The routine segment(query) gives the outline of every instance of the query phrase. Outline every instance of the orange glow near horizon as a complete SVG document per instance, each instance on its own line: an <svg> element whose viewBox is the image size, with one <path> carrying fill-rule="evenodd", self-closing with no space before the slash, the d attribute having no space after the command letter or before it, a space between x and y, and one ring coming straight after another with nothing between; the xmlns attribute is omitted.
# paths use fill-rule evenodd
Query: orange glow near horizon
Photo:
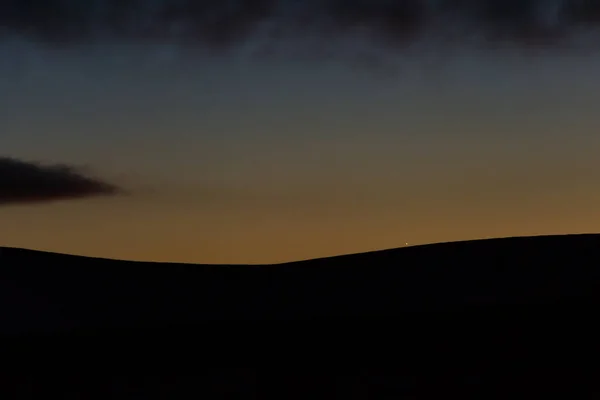
<svg viewBox="0 0 600 400"><path fill-rule="evenodd" d="M3 111L2 156L80 166L126 189L129 195L41 204L1 206L0 211L0 245L120 259L206 263L273 263L420 244L492 237L594 232L599 231L600 172L597 106L600 102L600 79L595 78L600 62L593 59L551 59L531 66L483 58L461 66L455 76L448 74L418 80L412 75L374 77L367 72L317 65L298 66L286 61L237 65L213 60L175 75L166 69L104 68L98 59L56 57L55 63L24 81L9 80L0 107ZM0 68L0 76L10 77L11 72Z"/></svg>

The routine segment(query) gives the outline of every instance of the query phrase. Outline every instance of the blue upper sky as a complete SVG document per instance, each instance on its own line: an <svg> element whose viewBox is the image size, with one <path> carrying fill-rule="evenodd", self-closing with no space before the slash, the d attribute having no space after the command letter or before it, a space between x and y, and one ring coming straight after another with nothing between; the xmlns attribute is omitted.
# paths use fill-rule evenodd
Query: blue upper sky
<svg viewBox="0 0 600 400"><path fill-rule="evenodd" d="M485 1L439 2L323 1L294 9L291 2L208 2L200 9L190 1L154 1L155 8L120 8L125 2L99 0L77 9L78 2L43 2L55 6L44 11L5 1L0 16L0 105L0 244L92 255L133 259L208 262L273 262L429 242L496 236L597 231L599 145L597 106L600 102L599 58L593 44L594 4L572 1ZM115 196L95 196L94 190L72 189L86 180L60 183L54 164L64 165L66 170L121 189ZM37 168L34 180L15 173L15 161ZM60 188L72 190L58 201Z"/></svg>

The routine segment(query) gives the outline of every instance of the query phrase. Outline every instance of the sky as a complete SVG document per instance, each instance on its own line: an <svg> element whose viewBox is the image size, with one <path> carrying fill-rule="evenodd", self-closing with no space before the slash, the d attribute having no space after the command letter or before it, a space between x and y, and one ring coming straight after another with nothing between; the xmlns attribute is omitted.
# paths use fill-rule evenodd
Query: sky
<svg viewBox="0 0 600 400"><path fill-rule="evenodd" d="M600 26L600 3L582 0L389 0L255 1L129 0L13 0L0 3L0 245L118 259L206 263L273 263L429 243L494 237L593 232L599 231L600 177L599 136L600 71L597 31Z"/></svg>

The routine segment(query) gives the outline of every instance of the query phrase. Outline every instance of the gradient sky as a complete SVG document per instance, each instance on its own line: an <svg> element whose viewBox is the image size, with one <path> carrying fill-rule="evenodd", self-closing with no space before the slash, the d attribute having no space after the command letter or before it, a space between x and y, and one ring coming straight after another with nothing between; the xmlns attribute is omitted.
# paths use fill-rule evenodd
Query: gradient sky
<svg viewBox="0 0 600 400"><path fill-rule="evenodd" d="M452 52L423 40L399 44L376 38L361 44L359 35L326 36L319 30L277 41L277 46L265 47L258 36L248 36L242 45L207 50L205 41L180 46L179 38L163 34L145 38L118 36L92 41L61 37L58 47L35 36L24 35L14 18L0 37L0 156L28 163L63 164L121 188L126 193L47 201L0 201L0 245L112 258L203 263L270 263L434 242L503 236L593 232L599 231L600 177L600 116L600 58L591 46L566 51L554 44L533 45L511 31L499 47L457 46ZM516 20L509 15L503 26L515 28ZM485 20L478 27L484 31L494 23ZM381 27L381 19L363 23ZM571 2L542 1L545 5Z"/></svg>

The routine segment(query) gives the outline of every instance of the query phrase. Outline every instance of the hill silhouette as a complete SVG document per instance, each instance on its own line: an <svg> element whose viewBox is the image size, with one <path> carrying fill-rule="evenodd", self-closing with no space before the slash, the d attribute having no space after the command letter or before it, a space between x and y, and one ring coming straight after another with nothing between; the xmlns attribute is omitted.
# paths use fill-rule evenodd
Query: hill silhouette
<svg viewBox="0 0 600 400"><path fill-rule="evenodd" d="M579 235L526 237L483 240L426 245L272 265L204 265L131 262L73 256L10 248L0 249L0 280L3 286L3 302L16 310L22 307L39 310L28 318L20 311L19 322L54 329L100 326L120 326L146 324L189 323L218 320L282 319L332 317L391 317L414 311L451 311L465 308L505 305L539 305L578 301L595 303L600 297L597 290L600 277L600 235ZM30 327L14 322L1 324L3 331L26 331Z"/></svg>
<svg viewBox="0 0 600 400"><path fill-rule="evenodd" d="M597 337L594 327L600 301L600 234L523 237L434 244L270 265L206 265L133 262L91 258L0 247L0 333L4 339L2 358L28 361L24 370L13 367L14 383L32 374L31 365L38 366L38 378L59 367L57 360L70 360L71 374L108 361L112 376L137 376L146 382L136 384L156 394L165 385L174 390L200 390L189 371L203 370L201 381L215 390L209 399L270 392L274 398L331 397L333 392L352 398L407 396L426 398L470 393L477 398L537 398L534 393L556 393L560 385L569 396L598 395L594 370L583 361L575 363L575 354L593 358ZM100 390L99 375L89 372L86 379L95 380L95 390ZM297 369L306 362L312 363L310 369ZM270 368L256 368L261 363L270 363Z"/></svg>

